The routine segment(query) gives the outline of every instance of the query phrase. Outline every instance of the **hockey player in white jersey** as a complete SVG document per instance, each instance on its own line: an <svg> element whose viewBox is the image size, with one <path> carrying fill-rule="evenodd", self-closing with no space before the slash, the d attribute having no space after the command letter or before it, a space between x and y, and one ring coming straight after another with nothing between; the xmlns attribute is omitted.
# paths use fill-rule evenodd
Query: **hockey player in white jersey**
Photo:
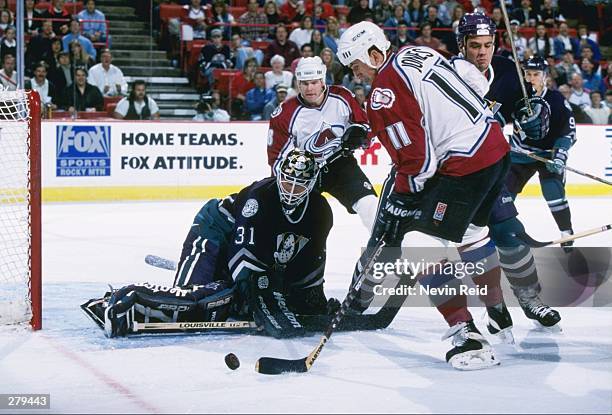
<svg viewBox="0 0 612 415"><path fill-rule="evenodd" d="M374 245L382 237L390 247L399 246L406 232L420 231L446 241L457 242L463 262L479 262L495 256L495 251L487 235L487 225L492 206L498 195L509 167L509 146L486 104L439 53L427 47L406 47L393 54L381 28L370 22L361 22L346 29L339 42L338 57L343 64L351 68L356 77L372 82L372 90L366 107L372 136L377 137L391 156L393 167L383 187L376 221L369 245ZM463 296L455 296L452 300L436 305L451 328L446 336L453 337L453 348L445 355L448 362L457 369L474 369L492 366L497 363L491 347L475 326ZM488 307L503 303L499 268L486 272L476 284L488 286L487 294L480 297ZM434 287L458 283L453 276L428 275L419 282Z"/></svg>
<svg viewBox="0 0 612 415"><path fill-rule="evenodd" d="M358 148L365 148L369 146L367 117L365 112L351 92L342 86L325 86L326 67L319 57L301 58L295 72L298 83L299 95L283 102L272 114L268 138L268 162L276 175L281 162L292 149L296 147L310 152L316 156L318 161L330 160L321 173L320 190L328 192L342 203L350 213L358 213L365 226L371 231L374 220L378 201L372 185L357 163L356 159L350 152ZM341 149L348 150L339 158L331 161Z"/></svg>

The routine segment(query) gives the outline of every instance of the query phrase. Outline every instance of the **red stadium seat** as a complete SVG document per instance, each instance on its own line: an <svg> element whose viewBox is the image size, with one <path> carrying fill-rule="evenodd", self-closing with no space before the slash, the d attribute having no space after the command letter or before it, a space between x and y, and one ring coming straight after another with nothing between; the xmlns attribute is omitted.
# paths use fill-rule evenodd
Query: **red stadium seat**
<svg viewBox="0 0 612 415"><path fill-rule="evenodd" d="M186 74L194 76L197 71L197 65L198 59L202 49L206 45L206 41L198 40L199 41L186 42L190 44L190 47L186 53L186 57L183 63L183 70Z"/></svg>
<svg viewBox="0 0 612 415"><path fill-rule="evenodd" d="M169 19L174 17L178 18L182 16L184 9L182 5L176 4L160 4L160 18L162 21L167 23Z"/></svg>
<svg viewBox="0 0 612 415"><path fill-rule="evenodd" d="M117 103L111 103L107 106L105 107L107 115L110 117L112 117L115 111L115 109L117 105Z"/></svg>
<svg viewBox="0 0 612 415"><path fill-rule="evenodd" d="M240 71L236 70L226 69L214 69L213 72L216 83L215 84L215 89L219 90L219 91L222 96L230 96L231 86L233 79L237 76Z"/></svg>
<svg viewBox="0 0 612 415"><path fill-rule="evenodd" d="M342 5L336 5L335 7L337 15L348 15L350 11L350 7Z"/></svg>
<svg viewBox="0 0 612 415"><path fill-rule="evenodd" d="M247 7L240 7L232 6L227 8L228 13L232 14L236 19L238 18L247 11Z"/></svg>
<svg viewBox="0 0 612 415"><path fill-rule="evenodd" d="M270 44L270 42L266 41L252 41L251 43L251 47L255 50L259 49L260 50L265 54L266 49L267 49Z"/></svg>
<svg viewBox="0 0 612 415"><path fill-rule="evenodd" d="M108 112L109 110L109 106L113 105L114 107L123 97L121 96L116 96L112 97L105 97L103 98L104 102L104 110ZM112 111L110 114L112 115Z"/></svg>
<svg viewBox="0 0 612 415"><path fill-rule="evenodd" d="M72 3L65 2L64 7L64 9L68 11L71 15L78 14L82 9L83 11L84 7L83 1L80 1Z"/></svg>

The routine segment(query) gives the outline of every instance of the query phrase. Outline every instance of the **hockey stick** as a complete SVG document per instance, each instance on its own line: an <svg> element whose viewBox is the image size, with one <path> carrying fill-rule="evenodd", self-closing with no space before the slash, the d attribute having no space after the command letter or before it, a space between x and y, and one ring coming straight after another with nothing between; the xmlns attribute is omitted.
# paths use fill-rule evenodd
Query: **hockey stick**
<svg viewBox="0 0 612 415"><path fill-rule="evenodd" d="M605 184L611 186L612 186L612 182L608 181L604 179L582 171L572 168L568 166L564 166L564 169L583 176ZM541 157L533 153L524 150L518 149L513 148L511 151L521 154L538 161L542 162L546 164L553 164L553 161L549 159Z"/></svg>
<svg viewBox="0 0 612 415"><path fill-rule="evenodd" d="M535 240L525 232L519 233L515 236L524 242L529 246L536 248L559 244L572 241L577 239L607 231L612 229L612 224L608 224L601 227L591 229L581 232L562 238L552 241L548 241L544 242Z"/></svg>
<svg viewBox="0 0 612 415"><path fill-rule="evenodd" d="M317 345L308 356L300 359L284 359L268 357L260 357L256 363L255 370L260 373L273 375L291 372L303 373L308 371L312 367L325 345L344 317L350 305L356 297L366 277L385 245L382 236L380 240L374 248L374 252L370 256L356 282L349 291L339 310L337 311L324 334Z"/></svg>
<svg viewBox="0 0 612 415"><path fill-rule="evenodd" d="M150 265L159 268L174 271L177 269L177 265L175 261L155 255L148 254L145 258L145 262Z"/></svg>
<svg viewBox="0 0 612 415"><path fill-rule="evenodd" d="M504 1L500 1L500 5L502 10L505 26L508 32L509 36L508 36L511 47L512 54L520 84L523 97L527 106L528 114L530 117L533 115L533 111L529 102L526 88L523 81L523 77L519 62L513 37L510 27L511 27L507 10L506 6Z"/></svg>

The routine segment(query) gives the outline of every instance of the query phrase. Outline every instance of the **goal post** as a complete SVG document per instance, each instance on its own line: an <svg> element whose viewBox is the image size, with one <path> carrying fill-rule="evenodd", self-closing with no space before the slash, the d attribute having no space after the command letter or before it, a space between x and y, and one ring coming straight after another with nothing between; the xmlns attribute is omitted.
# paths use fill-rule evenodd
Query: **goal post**
<svg viewBox="0 0 612 415"><path fill-rule="evenodd" d="M33 329L38 330L42 325L42 289L41 274L42 270L41 245L41 111L40 98L37 92L20 90L14 91L0 90L0 325L26 323L30 323Z"/></svg>

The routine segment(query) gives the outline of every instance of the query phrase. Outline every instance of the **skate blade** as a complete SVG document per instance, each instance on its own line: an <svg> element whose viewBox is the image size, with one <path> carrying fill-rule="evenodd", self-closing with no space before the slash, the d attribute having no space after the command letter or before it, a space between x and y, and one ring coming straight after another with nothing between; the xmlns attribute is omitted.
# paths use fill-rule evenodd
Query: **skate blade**
<svg viewBox="0 0 612 415"><path fill-rule="evenodd" d="M535 320L531 320L534 327L534 329L540 332L544 333L555 334L559 334L563 332L562 328L559 323L556 324L552 326L545 326L543 325L539 322Z"/></svg>
<svg viewBox="0 0 612 415"><path fill-rule="evenodd" d="M495 358L491 348L466 352L454 356L449 360L449 364L455 369L465 371L480 370L489 368L500 365L500 361Z"/></svg>
<svg viewBox="0 0 612 415"><path fill-rule="evenodd" d="M502 330L494 334L490 334L501 344L508 345L512 345L514 346L516 344L514 336L512 332L512 327L508 327L508 328Z"/></svg>

